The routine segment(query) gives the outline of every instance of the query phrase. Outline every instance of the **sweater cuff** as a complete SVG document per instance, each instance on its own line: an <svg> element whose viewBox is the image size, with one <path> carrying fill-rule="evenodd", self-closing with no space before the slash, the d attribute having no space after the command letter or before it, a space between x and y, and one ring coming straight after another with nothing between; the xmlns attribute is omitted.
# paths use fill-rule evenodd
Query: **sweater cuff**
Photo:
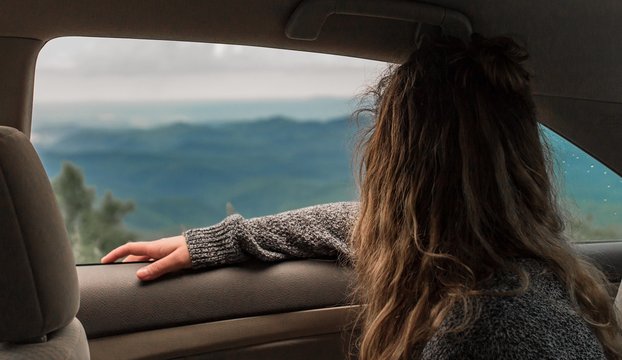
<svg viewBox="0 0 622 360"><path fill-rule="evenodd" d="M188 230L183 233L185 237L190 255L193 268L199 268L209 266L224 265L238 263L247 259L237 240L235 235L243 218L239 215L231 215L221 222L213 226Z"/></svg>

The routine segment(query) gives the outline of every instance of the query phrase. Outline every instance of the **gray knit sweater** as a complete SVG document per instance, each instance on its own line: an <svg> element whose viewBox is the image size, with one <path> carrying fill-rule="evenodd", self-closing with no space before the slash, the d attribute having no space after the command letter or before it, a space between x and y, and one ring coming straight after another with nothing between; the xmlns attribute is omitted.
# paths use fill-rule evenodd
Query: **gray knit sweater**
<svg viewBox="0 0 622 360"><path fill-rule="evenodd" d="M528 290L523 295L499 297L482 297L479 301L480 313L474 324L467 330L458 334L447 334L442 330L461 318L459 308L452 312L436 335L428 342L423 351L422 359L605 359L601 344L593 332L572 307L566 288L546 266L537 260L522 259L517 263L529 273L530 283ZM349 258L351 254L347 239L358 214L358 203L335 203L316 206L275 215L250 219L245 219L238 215L230 216L220 223L210 227L191 230L184 232L194 268L238 263L251 258L272 261L296 258ZM520 286L515 274L500 273L491 281L489 289L494 291L515 289Z"/></svg>

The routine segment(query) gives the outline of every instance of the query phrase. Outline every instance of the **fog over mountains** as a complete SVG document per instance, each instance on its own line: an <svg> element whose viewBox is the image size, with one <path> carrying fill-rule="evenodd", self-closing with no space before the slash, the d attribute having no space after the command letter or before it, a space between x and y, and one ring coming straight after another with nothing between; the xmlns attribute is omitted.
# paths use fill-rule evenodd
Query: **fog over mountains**
<svg viewBox="0 0 622 360"><path fill-rule="evenodd" d="M311 98L309 99L272 100L198 101L134 102L38 103L33 109L34 128L42 130L60 125L68 125L84 127L131 127L150 128L173 123L206 124L245 122L279 116L298 121L325 121L353 113L361 103L359 98Z"/></svg>

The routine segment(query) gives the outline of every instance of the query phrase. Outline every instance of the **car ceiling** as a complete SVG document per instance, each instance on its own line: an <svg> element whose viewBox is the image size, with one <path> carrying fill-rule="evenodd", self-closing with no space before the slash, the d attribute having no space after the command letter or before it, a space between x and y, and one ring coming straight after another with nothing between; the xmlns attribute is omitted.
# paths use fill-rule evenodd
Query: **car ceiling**
<svg viewBox="0 0 622 360"><path fill-rule="evenodd" d="M76 36L132 37L246 44L333 53L396 62L404 59L412 48L413 24L386 20L346 16L331 16L319 38L316 42L289 40L282 29L300 0L238 0L218 1L196 0L106 0L5 0L0 11L0 35L8 37L21 37L47 40L62 36ZM514 34L528 44L532 57L536 93L557 96L622 103L622 3L618 0L549 1L533 0L509 1L491 0L439 0L428 2L460 11L471 20L474 30L483 34Z"/></svg>
<svg viewBox="0 0 622 360"><path fill-rule="evenodd" d="M134 38L180 40L240 44L321 52L394 62L399 62L405 59L412 49L416 24L377 18L336 15L329 17L317 41L290 40L285 36L284 27L301 0L235 0L219 1L197 0L80 0L4 0L0 8L0 36L36 39L44 41L63 36L129 37ZM436 0L427 2L462 12L470 19L474 30L484 35L511 35L526 43L531 54L529 66L534 76L534 93L546 98L586 100L615 106L613 120L611 113L607 113L608 128L604 131L605 137L614 129L614 135L605 144L617 144L622 126L617 104L622 104L622 23L622 0ZM577 140L619 172L622 168L622 155L607 155L604 148L589 146L590 139ZM593 119L578 119L579 123L589 123ZM581 133L581 126L575 128L577 133Z"/></svg>

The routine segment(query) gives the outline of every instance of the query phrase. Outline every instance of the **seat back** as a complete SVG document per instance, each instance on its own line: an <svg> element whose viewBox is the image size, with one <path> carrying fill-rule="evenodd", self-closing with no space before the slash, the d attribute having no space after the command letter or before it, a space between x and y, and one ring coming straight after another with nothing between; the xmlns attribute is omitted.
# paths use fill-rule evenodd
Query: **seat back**
<svg viewBox="0 0 622 360"><path fill-rule="evenodd" d="M43 349L46 344L59 345L53 341L67 335L67 331L74 330L81 334L71 338L80 340L78 345L88 358L85 333L80 324L74 322L79 305L79 290L74 258L68 236L49 181L39 158L27 137L16 129L0 126L0 317L0 357L9 355L8 351L18 352L19 344L32 344L31 348Z"/></svg>

